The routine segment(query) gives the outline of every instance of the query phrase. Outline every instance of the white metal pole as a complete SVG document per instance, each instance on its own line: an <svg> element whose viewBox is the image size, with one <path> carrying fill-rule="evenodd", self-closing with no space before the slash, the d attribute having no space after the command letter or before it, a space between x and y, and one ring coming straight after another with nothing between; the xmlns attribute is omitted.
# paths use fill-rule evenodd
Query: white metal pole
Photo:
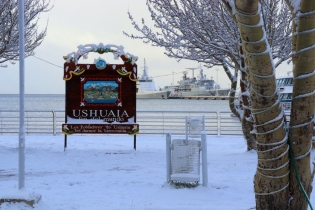
<svg viewBox="0 0 315 210"><path fill-rule="evenodd" d="M203 186L207 186L208 184L208 176L207 159L207 135L206 131L202 131L201 134L201 139L202 155L202 172L203 182Z"/></svg>
<svg viewBox="0 0 315 210"><path fill-rule="evenodd" d="M53 135L56 135L56 117L57 113L53 110L52 112L53 116Z"/></svg>
<svg viewBox="0 0 315 210"><path fill-rule="evenodd" d="M186 132L185 130L186 136L186 141L188 141L188 118L186 115L185 120L185 126Z"/></svg>
<svg viewBox="0 0 315 210"><path fill-rule="evenodd" d="M25 96L24 83L25 77L24 72L25 68L24 63L24 55L25 51L24 44L24 0L19 0L18 3L19 25L19 68L20 76L19 74L20 86L20 90L19 94L20 98L20 112L19 145L19 167L18 171L19 175L18 188L21 189L25 187L25 124L24 120L25 110L25 106L24 102Z"/></svg>
<svg viewBox="0 0 315 210"><path fill-rule="evenodd" d="M220 111L217 111L217 136L220 137L220 132L221 122L220 115Z"/></svg>
<svg viewBox="0 0 315 210"><path fill-rule="evenodd" d="M169 182L170 182L171 178L171 134L169 131L166 135L166 181Z"/></svg>

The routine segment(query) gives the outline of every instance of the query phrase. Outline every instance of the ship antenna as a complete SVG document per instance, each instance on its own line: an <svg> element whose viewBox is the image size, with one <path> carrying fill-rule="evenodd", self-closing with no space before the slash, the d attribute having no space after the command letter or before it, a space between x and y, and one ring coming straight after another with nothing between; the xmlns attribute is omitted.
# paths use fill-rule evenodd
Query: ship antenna
<svg viewBox="0 0 315 210"><path fill-rule="evenodd" d="M194 78L194 70L199 68L185 68L191 70L192 70L192 78Z"/></svg>

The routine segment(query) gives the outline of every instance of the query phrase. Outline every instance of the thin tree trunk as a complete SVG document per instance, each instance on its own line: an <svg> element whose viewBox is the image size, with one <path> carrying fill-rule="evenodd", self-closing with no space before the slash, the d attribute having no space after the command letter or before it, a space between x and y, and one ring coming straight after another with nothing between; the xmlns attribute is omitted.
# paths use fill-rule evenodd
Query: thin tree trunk
<svg viewBox="0 0 315 210"><path fill-rule="evenodd" d="M298 24L296 36L296 45L293 54L293 62L294 66L293 71L294 78L293 85L293 98L292 102L290 123L289 140L293 153L291 157L290 176L290 195L291 193L290 209L295 209L306 210L308 207L308 202L303 192L299 186L299 182L296 178L295 167L296 169L301 183L304 188L307 195L309 197L312 190L312 183L313 177L310 166L310 151L312 147L313 125L314 119L315 97L315 58L314 60L315 50L314 46L315 42L315 31L314 33L315 25L315 0L301 0L301 10L298 19ZM296 165L292 164L295 160Z"/></svg>
<svg viewBox="0 0 315 210"><path fill-rule="evenodd" d="M240 114L237 110L235 103L235 97L237 84L237 80L231 83L231 90L229 94L229 106L231 111L234 115L240 119L241 118Z"/></svg>
<svg viewBox="0 0 315 210"><path fill-rule="evenodd" d="M256 203L256 209L287 209L288 205L289 166L288 146L284 126L283 113L279 105L275 76L275 71L266 37L258 7L258 0L235 0L238 24L241 35L244 52L250 90L252 113L255 124L258 160L257 170L254 179L254 183Z"/></svg>
<svg viewBox="0 0 315 210"><path fill-rule="evenodd" d="M251 133L252 130L254 130L254 124L252 120L252 113L250 108L249 95L246 93L249 89L248 81L246 72L246 68L245 64L244 55L242 47L240 47L241 61L241 70L242 68L241 74L240 87L242 95L242 99L243 103L242 104L244 112L242 120L242 126L243 134L247 142L247 150L257 149L256 139L256 135ZM242 42L243 41L239 42L242 43Z"/></svg>

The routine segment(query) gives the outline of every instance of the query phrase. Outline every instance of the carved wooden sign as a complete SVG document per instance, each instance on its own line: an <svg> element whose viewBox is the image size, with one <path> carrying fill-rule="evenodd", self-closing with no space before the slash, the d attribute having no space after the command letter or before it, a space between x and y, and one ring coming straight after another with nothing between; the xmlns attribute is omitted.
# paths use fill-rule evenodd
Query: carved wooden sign
<svg viewBox="0 0 315 210"><path fill-rule="evenodd" d="M62 125L62 132L67 135L80 133L99 134L127 134L134 135L139 132L139 126L136 122L136 92L137 72L136 57L123 51L123 47L114 45L103 45L102 43L98 45L90 45L78 46L79 50L75 53L71 53L64 57L66 61L64 64L64 79L66 82L66 115L65 124ZM114 54L115 58L121 58L125 64L107 64L105 60L101 58L95 60L94 64L77 64L80 57L86 58L89 52L97 52L101 54L110 52Z"/></svg>

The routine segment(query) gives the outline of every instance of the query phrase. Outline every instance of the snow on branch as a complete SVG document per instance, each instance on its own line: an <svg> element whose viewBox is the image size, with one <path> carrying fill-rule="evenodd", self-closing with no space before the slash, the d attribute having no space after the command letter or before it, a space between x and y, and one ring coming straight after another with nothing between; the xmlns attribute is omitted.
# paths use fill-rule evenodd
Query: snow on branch
<svg viewBox="0 0 315 210"><path fill-rule="evenodd" d="M301 0L288 0L288 1L290 5L293 9L293 12L296 13L299 11L300 11Z"/></svg>
<svg viewBox="0 0 315 210"><path fill-rule="evenodd" d="M133 39L141 39L146 43L150 43L154 46L164 47L166 55L172 58L193 60L204 63L208 67L225 65L234 68L240 69L240 64L239 44L240 36L237 25L233 16L236 12L233 0L175 0L171 1L167 0L148 0L147 5L154 25L153 29L149 27L143 18L139 25L128 11L131 23L140 35L131 34L124 32L125 35ZM266 29L266 38L270 44L270 49L272 53L272 57L276 61L276 67L286 60L291 59L291 24L290 11L288 7L283 1L263 0L261 3L263 20L269 20L263 22Z"/></svg>

